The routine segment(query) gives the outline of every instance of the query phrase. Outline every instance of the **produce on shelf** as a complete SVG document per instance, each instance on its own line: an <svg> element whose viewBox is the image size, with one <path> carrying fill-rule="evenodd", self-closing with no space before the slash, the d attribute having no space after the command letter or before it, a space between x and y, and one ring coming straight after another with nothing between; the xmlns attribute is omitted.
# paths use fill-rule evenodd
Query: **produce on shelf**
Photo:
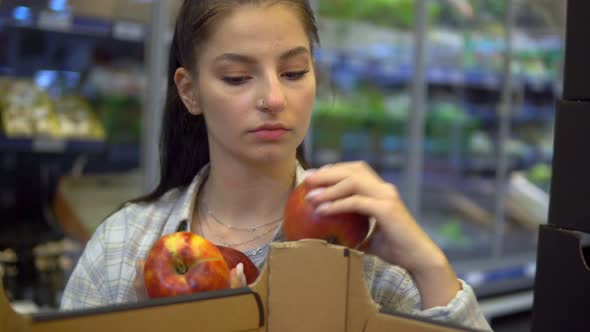
<svg viewBox="0 0 590 332"><path fill-rule="evenodd" d="M369 89L362 89L347 97L332 99L320 99L317 103L313 115L313 139L314 149L318 151L332 151L336 153L351 153L357 156L376 156L381 154L386 146L386 142L391 141L392 136L403 137L405 133L409 111L409 102L405 96L396 96L387 98Z"/></svg>
<svg viewBox="0 0 590 332"><path fill-rule="evenodd" d="M49 96L46 92L40 90L31 81L23 80L7 80L2 85L4 86L0 93L0 108L2 112L2 129L6 136L11 137L30 137L34 136L55 137L59 137L59 125L54 110L54 106Z"/></svg>
<svg viewBox="0 0 590 332"><path fill-rule="evenodd" d="M56 100L55 105L61 136L73 139L105 140L105 131L102 125L99 121L96 115L85 100L77 96L66 96Z"/></svg>
<svg viewBox="0 0 590 332"><path fill-rule="evenodd" d="M532 167L525 173L525 177L531 182L540 188L547 192L549 191L549 187L552 173L552 169L550 164L546 163L537 163Z"/></svg>
<svg viewBox="0 0 590 332"><path fill-rule="evenodd" d="M549 194L528 180L524 174L520 172L515 172L510 177L507 193L504 199L506 208L508 213L512 219L526 228L532 231L536 231L540 225L546 223L548 214L549 204Z"/></svg>
<svg viewBox="0 0 590 332"><path fill-rule="evenodd" d="M104 140L105 136L104 129L93 111L85 100L77 96L65 96L52 101L48 93L38 88L32 81L16 79L3 79L0 85L0 107L2 118L2 129L5 135L10 138L38 138L43 137L57 139Z"/></svg>
<svg viewBox="0 0 590 332"><path fill-rule="evenodd" d="M145 68L139 63L127 61L123 61L106 65L95 65L90 71L84 88L90 97L91 102L105 128L107 138L110 143L119 144L131 144L135 145L140 144L142 107L141 102L147 83Z"/></svg>
<svg viewBox="0 0 590 332"><path fill-rule="evenodd" d="M457 154L463 154L468 149L470 141L470 137L478 126L478 121L471 116L456 102L440 101L436 101L432 103L431 108L426 117L425 132L427 140L427 151L436 154L446 154L450 153Z"/></svg>
<svg viewBox="0 0 590 332"><path fill-rule="evenodd" d="M319 15L341 18L364 20L372 22L381 25L403 28L410 28L414 21L414 0L376 0L368 1L346 0L319 1ZM439 15L440 7L437 3L432 3L428 8L429 15L430 19L435 19Z"/></svg>
<svg viewBox="0 0 590 332"><path fill-rule="evenodd" d="M440 225L437 230L437 234L440 241L444 242L442 245L447 248L452 247L456 247L467 248L472 246L472 240L466 236L461 223L457 218L450 217L448 220Z"/></svg>
<svg viewBox="0 0 590 332"><path fill-rule="evenodd" d="M445 194L446 202L452 211L462 216L466 220L485 227L490 227L494 221L494 217L492 213L476 203L473 199L462 193L457 191L450 191Z"/></svg>

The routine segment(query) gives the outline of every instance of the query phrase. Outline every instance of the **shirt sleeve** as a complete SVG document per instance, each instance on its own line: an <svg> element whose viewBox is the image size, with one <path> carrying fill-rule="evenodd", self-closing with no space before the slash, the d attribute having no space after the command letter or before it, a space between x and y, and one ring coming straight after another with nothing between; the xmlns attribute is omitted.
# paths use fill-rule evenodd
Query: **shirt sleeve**
<svg viewBox="0 0 590 332"><path fill-rule="evenodd" d="M401 267L389 264L375 256L365 255L364 264L365 279L373 300L379 304L384 312L393 313L397 312L459 325L474 329L492 331L479 307L475 294L470 286L460 279L462 288L450 302L447 306L441 306L422 310L419 292L408 272Z"/></svg>
<svg viewBox="0 0 590 332"><path fill-rule="evenodd" d="M123 211L118 211L105 220L97 229L87 244L83 252L67 282L60 304L60 309L65 310L80 309L105 305L112 302L111 290L108 282L106 258L107 252L106 233L107 223L123 218Z"/></svg>

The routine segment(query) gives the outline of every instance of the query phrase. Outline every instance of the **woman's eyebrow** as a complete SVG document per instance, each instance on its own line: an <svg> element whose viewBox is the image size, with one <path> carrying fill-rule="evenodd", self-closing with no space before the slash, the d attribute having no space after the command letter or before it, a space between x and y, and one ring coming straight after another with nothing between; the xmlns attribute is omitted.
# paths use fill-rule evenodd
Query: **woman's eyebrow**
<svg viewBox="0 0 590 332"><path fill-rule="evenodd" d="M282 60L286 60L293 57L304 54L308 54L310 53L308 49L307 48L303 46L298 46L300 47L296 47L285 52L279 57L281 61Z"/></svg>
<svg viewBox="0 0 590 332"><path fill-rule="evenodd" d="M233 53L224 53L214 59L214 62L219 62L223 61L236 62L247 64L252 64L257 62L256 59L250 56L241 54ZM303 54L310 54L309 50L305 46L300 46L291 49L283 53L278 58L283 61L296 56Z"/></svg>
<svg viewBox="0 0 590 332"><path fill-rule="evenodd" d="M224 53L214 59L214 62L223 62L221 61L236 62L249 64L253 64L257 61L253 58L249 56L239 54L231 53Z"/></svg>

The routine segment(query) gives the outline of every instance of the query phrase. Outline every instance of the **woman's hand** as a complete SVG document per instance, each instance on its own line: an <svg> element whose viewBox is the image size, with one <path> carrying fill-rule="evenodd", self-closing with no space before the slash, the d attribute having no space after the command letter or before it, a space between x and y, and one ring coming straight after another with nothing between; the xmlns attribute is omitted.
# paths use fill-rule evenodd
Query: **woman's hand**
<svg viewBox="0 0 590 332"><path fill-rule="evenodd" d="M349 212L355 212L376 218L376 229L372 237L363 249L378 256L389 263L397 265L407 270L412 276L421 294L423 308L447 305L460 288L460 283L442 251L419 226L411 215L402 201L395 186L384 181L365 162L336 163L328 167L323 167L307 176L304 181L314 190L309 193L307 199L316 206L316 213L325 215Z"/></svg>
<svg viewBox="0 0 590 332"><path fill-rule="evenodd" d="M140 301L148 299L147 290L146 290L144 281L143 272L145 261L140 259L136 261L136 275L133 282L133 286L136 292L137 301Z"/></svg>
<svg viewBox="0 0 590 332"><path fill-rule="evenodd" d="M230 288L239 288L246 287L247 285L246 277L245 277L243 265L242 263L238 263L235 268L230 271Z"/></svg>
<svg viewBox="0 0 590 332"><path fill-rule="evenodd" d="M136 275L133 282L133 286L136 292L137 296L137 300L140 301L148 299L147 291L145 287L144 279L143 274L143 270L145 261L140 259L136 261ZM243 264L239 263L235 268L230 271L230 288L239 288L247 286L246 278L243 269Z"/></svg>

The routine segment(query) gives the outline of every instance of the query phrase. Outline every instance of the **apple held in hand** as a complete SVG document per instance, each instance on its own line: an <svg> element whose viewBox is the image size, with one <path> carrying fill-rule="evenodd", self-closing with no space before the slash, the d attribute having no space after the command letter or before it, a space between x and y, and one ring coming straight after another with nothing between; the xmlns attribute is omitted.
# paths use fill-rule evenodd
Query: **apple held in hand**
<svg viewBox="0 0 590 332"><path fill-rule="evenodd" d="M144 280L147 293L150 298L156 298L181 295L228 288L230 284L229 279L229 268L218 248L212 243L200 236L190 232L178 232L163 236L154 244L149 253L144 266Z"/></svg>
<svg viewBox="0 0 590 332"><path fill-rule="evenodd" d="M285 237L288 241L295 241L306 238L310 238L323 239L330 243L346 246L350 248L356 248L364 240L368 233L370 227L369 218L363 215L356 213L345 213L321 216L315 213L315 207L305 199L306 195L311 190L305 183L298 186L291 194L286 204L284 215L283 229Z"/></svg>
<svg viewBox="0 0 590 332"><path fill-rule="evenodd" d="M251 284L257 279L259 272L257 267L245 254L238 250L225 246L217 245L217 246L224 258L230 270L234 269L238 263L242 263L244 268L244 273L246 280L247 284Z"/></svg>

